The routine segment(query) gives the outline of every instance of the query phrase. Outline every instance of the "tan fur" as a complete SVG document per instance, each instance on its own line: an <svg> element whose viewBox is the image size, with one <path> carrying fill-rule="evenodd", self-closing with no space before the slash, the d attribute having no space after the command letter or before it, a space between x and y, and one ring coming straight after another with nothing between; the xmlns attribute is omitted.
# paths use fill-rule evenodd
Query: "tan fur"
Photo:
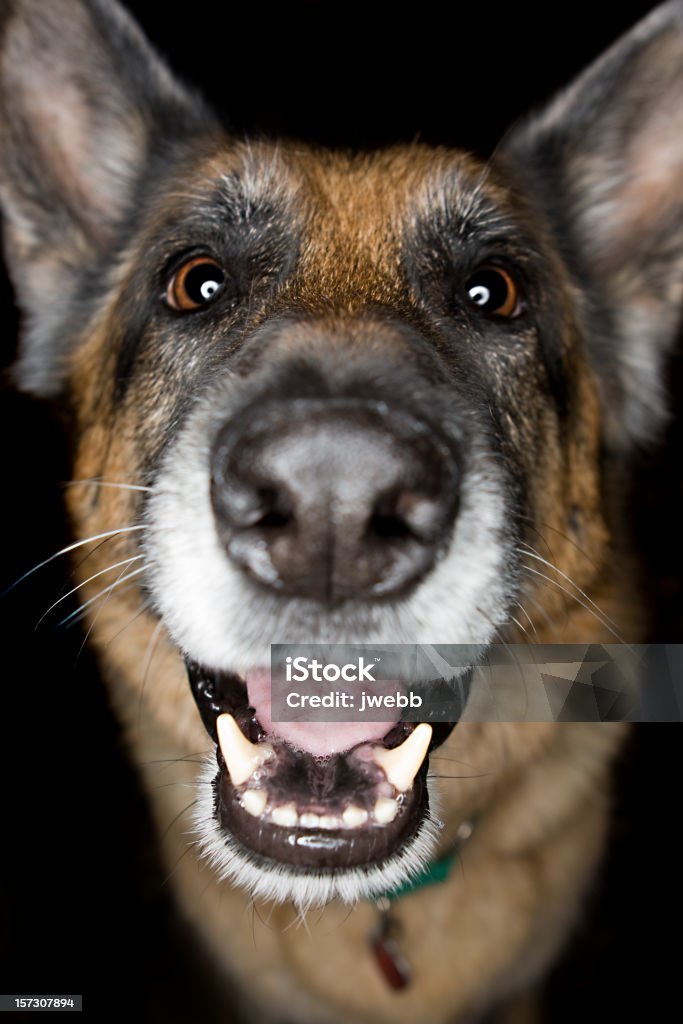
<svg viewBox="0 0 683 1024"><path fill-rule="evenodd" d="M484 1005L510 997L535 981L556 953L578 913L602 849L607 820L610 765L625 732L621 725L460 724L433 758L436 771L464 777L440 782L444 849L453 841L458 824L476 813L481 817L459 867L447 883L404 898L398 908L415 984L401 995L388 990L369 954L368 938L377 921L374 906L361 904L351 912L336 904L300 923L291 909L250 905L244 894L219 883L187 848L195 759L209 748L178 652L132 592L112 592L89 622L135 762L141 767L163 843L164 856L186 914L248 1003L250 1019L276 1020L283 1005L296 1022L398 1024L423 1019L433 1024L469 1020ZM401 303L403 286L395 273L395 228L409 204L428 202L428 179L450 161L469 177L482 173L469 159L413 147L359 160L300 151L274 154L280 178L295 195L305 181L307 241L299 274L289 284L283 303L293 299L339 322L370 301ZM529 524L528 543L570 577L633 640L628 592L612 570L609 535L601 514L597 467L600 420L596 387L585 361L576 355L581 414L572 419L572 434L561 444L551 423L544 452L533 451L536 521ZM136 481L139 463L138 430L155 433L153 405L164 400L147 376L119 414L95 388L115 321L112 310L105 310L72 361L71 386L81 426L73 478ZM563 578L540 566L558 585L529 576L524 597L536 632L512 640L611 642L615 637L567 592ZM108 530L133 520L133 495L84 484L69 489L70 512L77 537ZM136 534L106 540L82 561L77 571L82 579L137 551ZM231 166L212 153L187 186L190 192ZM85 587L86 597L98 592L100 578ZM125 263L116 276L126 279Z"/></svg>

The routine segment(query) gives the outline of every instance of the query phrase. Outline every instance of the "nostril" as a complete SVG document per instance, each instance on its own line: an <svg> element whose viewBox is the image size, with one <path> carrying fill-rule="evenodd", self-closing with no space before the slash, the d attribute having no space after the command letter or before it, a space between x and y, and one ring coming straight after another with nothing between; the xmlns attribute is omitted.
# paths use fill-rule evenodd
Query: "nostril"
<svg viewBox="0 0 683 1024"><path fill-rule="evenodd" d="M235 475L229 484L223 483L222 487L218 488L215 497L228 523L232 528L241 530L254 528L268 530L281 529L290 523L293 518L293 511L285 493L274 488L260 488L240 480Z"/></svg>
<svg viewBox="0 0 683 1024"><path fill-rule="evenodd" d="M275 530L285 528L294 518L293 512L281 494L273 490L259 492L260 506L263 511L261 516L252 525L265 530Z"/></svg>
<svg viewBox="0 0 683 1024"><path fill-rule="evenodd" d="M253 525L266 529L277 529L282 528L289 524L292 517L276 511L270 511Z"/></svg>
<svg viewBox="0 0 683 1024"><path fill-rule="evenodd" d="M399 539L413 537L413 532L405 521L395 514L374 513L369 522L368 532L380 538L393 539Z"/></svg>
<svg viewBox="0 0 683 1024"><path fill-rule="evenodd" d="M368 525L368 533L384 539L412 539L424 542L431 540L441 518L441 509L439 501L412 489L404 489L399 492L383 496L376 504Z"/></svg>
<svg viewBox="0 0 683 1024"><path fill-rule="evenodd" d="M442 528L447 510L447 504L441 496L434 496L410 490L404 490L399 497L397 505L397 513L413 536L423 541L433 541Z"/></svg>

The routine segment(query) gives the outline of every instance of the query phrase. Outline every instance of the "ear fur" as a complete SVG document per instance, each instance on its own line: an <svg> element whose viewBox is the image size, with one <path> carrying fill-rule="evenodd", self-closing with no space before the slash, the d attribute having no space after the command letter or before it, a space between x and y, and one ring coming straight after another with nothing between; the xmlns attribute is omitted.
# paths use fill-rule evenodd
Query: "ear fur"
<svg viewBox="0 0 683 1024"><path fill-rule="evenodd" d="M541 112L515 128L501 148L499 159L517 177L530 199L545 216L585 300L584 327L593 362L602 385L608 443L623 450L654 436L666 412L663 385L666 357L678 339L683 303L683 0L673 0L656 8Z"/></svg>
<svg viewBox="0 0 683 1024"><path fill-rule="evenodd" d="M0 0L2 39L0 45L0 189L7 260L25 325L16 376L21 387L45 396L59 392L65 355L68 347L68 319L78 305L78 286L83 269L94 264L112 245L117 229L127 216L135 191L156 149L205 130L213 123L198 99L176 82L127 13L113 0Z"/></svg>

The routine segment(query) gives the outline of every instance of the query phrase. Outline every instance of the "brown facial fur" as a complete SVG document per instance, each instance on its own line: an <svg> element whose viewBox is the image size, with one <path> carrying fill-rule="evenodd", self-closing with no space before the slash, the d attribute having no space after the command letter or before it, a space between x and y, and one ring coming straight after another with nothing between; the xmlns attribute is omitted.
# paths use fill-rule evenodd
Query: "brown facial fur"
<svg viewBox="0 0 683 1024"><path fill-rule="evenodd" d="M292 928L288 909L260 908L272 927L260 931L257 951L251 946L240 893L218 894L205 868L198 902L194 862L185 857L176 875L190 915L222 953L229 946L232 972L249 991L249 978L272 978L267 988L297 1000L299 1020L411 1021L419 1011L436 1022L477 1007L482 979L496 977L495 992L518 988L558 944L592 868L604 828L604 804L583 807L587 794L604 786L609 760L623 733L619 726L515 725L461 725L435 757L435 770L449 774L454 765L464 777L443 785L444 849L452 843L458 824L476 812L484 819L465 857L466 890L459 875L441 889L406 901L415 973L426 980L398 1004L360 950L372 925L373 910L361 906L344 922L342 911L330 906L311 937ZM529 501L534 514L525 525L525 542L558 567L559 573L531 560L520 600L529 613L505 631L513 642L611 642L615 638L591 609L592 600L632 641L631 607L606 570L613 556L603 513L597 465L600 419L594 381L580 350L566 284L563 347L572 366L575 412L560 436L556 415L526 365L508 437L531 482ZM400 272L400 227L415 206L423 209L431 198L428 181L438 181L446 164L481 189L487 201L526 213L470 159L416 146L357 161L298 149L257 154L264 163L278 162L277 179L296 197L297 219L304 225L299 268L276 299L281 308L307 309L320 322L350 325L342 344L374 344L362 335L353 341L353 316L372 303L410 312L416 303ZM91 616L92 640L102 653L116 705L138 764L205 750L208 742L190 694L181 658L134 586L125 592L114 590ZM124 405L115 405L111 372L102 370L114 359L117 290L72 359L70 397L79 424L73 479L144 482L144 456L163 442L173 371L155 376L156 364L142 362ZM139 494L85 483L68 489L69 508L77 538L135 522ZM178 192L200 193L237 161L227 144L223 156L213 153L165 196L163 208L151 210L136 246L116 270L119 282L130 282L158 223L175 212ZM95 544L77 571L81 580L139 551L135 533ZM163 833L187 801L180 786L156 788L157 771L152 764L146 773L159 826ZM182 814L163 840L170 865L182 854L188 822ZM190 780L194 771L180 764L166 781ZM265 304L254 303L250 328L266 316ZM342 980L348 971L358 978L357 999ZM83 588L85 600L99 592L101 576ZM324 955L309 966L312 944L323 943ZM587 594L580 602L560 572ZM457 916L459 925L449 941L447 922ZM575 764L576 782L567 779L568 764ZM486 933L496 933L495 956ZM512 357L501 374L515 372ZM315 330L310 344L323 344ZM268 995L259 1013L268 1014ZM456 945L460 967L453 971ZM477 922L486 907L486 925Z"/></svg>
<svg viewBox="0 0 683 1024"><path fill-rule="evenodd" d="M336 345L400 353L400 338L375 326L368 332L360 318L369 309L383 306L412 319L420 316L419 302L400 269L403 227L417 208L429 212L444 181L458 180L455 197L464 207L475 191L483 194L483 202L523 220L528 211L471 158L417 146L355 159L303 149L251 147L246 156L225 140L222 158L213 152L203 161L193 160L193 178L183 169L157 208L151 207L136 243L115 270L108 297L94 323L87 325L71 359L69 395L77 426L74 480L126 480L144 484L145 463L165 441L175 390L189 385L177 364L164 364L163 334L153 325L124 403L118 403L114 394L114 367L119 336L120 293L132 290L161 223L179 217L178 196L209 197L220 176L249 161L275 172L279 188L291 196L293 221L303 225L300 257L295 271L273 297L255 295L243 333L251 332L268 317L293 310L306 315L306 321L277 344L288 353ZM506 441L529 486L529 504L534 513L525 527L524 541L590 595L600 592L594 600L628 640L636 639L622 597L611 598L604 569L612 556L598 468L601 422L597 390L572 313L570 284L565 280L559 294L564 335L560 341L571 376L572 412L561 430L555 411L544 392L541 370L523 351L489 357L505 407ZM546 615L531 616L538 642L615 639L573 595L562 590L563 577L530 562L528 568L548 571L556 586L529 577L522 592L540 603ZM69 489L69 506L77 537L98 533L135 521L140 495L83 484ZM86 562L84 577L138 551L135 536L109 539ZM524 642L513 624L506 636Z"/></svg>
<svg viewBox="0 0 683 1024"><path fill-rule="evenodd" d="M517 128L488 165L456 152L413 145L369 155L330 154L296 144L240 143L225 135L198 99L176 84L124 11L104 0L18 0L1 6L3 39L0 66L0 184L9 264L27 323L17 376L25 388L60 399L73 441L73 479L66 498L76 540L122 530L78 547L73 560L88 628L135 762L143 777L184 912L237 990L245 1021L382 1024L466 1024L535 983L567 937L599 860L608 819L610 766L625 732L621 724L480 724L464 719L434 756L447 850L462 823L476 814L477 827L449 881L405 897L395 911L405 928L415 984L398 998L381 980L366 950L376 911L366 902L348 911L335 903L299 929L291 906L259 906L252 923L243 892L221 883L188 849L187 783L196 784L196 756L214 754L190 691L179 647L165 627L150 556L149 495L193 412L259 386L284 367L360 386L366 372L399 383L396 400L432 403L453 434L481 445L474 455L501 474L494 502L505 513L504 622L489 620L493 636L508 642L638 642L643 626L634 571L619 532L623 454L653 432L663 416L659 376L680 315L683 222L680 131L683 6L675 0L656 11L542 114ZM235 299L183 320L162 305L170 266L194 246L218 253L230 271ZM462 299L469 273L492 260L515 266L525 293L525 314L508 322L480 319Z"/></svg>

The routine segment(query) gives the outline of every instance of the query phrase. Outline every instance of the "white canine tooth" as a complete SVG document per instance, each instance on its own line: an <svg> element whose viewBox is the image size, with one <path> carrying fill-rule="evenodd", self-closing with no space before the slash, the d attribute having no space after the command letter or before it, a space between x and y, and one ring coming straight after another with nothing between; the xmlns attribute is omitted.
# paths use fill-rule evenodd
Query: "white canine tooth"
<svg viewBox="0 0 683 1024"><path fill-rule="evenodd" d="M320 827L321 823L321 818L316 814L307 812L301 815L300 820L301 826L305 828L313 828Z"/></svg>
<svg viewBox="0 0 683 1024"><path fill-rule="evenodd" d="M272 747L267 744L253 744L243 734L232 715L224 713L217 718L216 725L220 747L232 784L237 787L243 785L251 776L273 753Z"/></svg>
<svg viewBox="0 0 683 1024"><path fill-rule="evenodd" d="M350 804L344 811L342 817L343 823L349 828L357 828L365 824L368 818L368 812L359 806Z"/></svg>
<svg viewBox="0 0 683 1024"><path fill-rule="evenodd" d="M382 797L376 801L374 808L374 816L376 821L380 824L387 824L394 820L398 811L398 806L395 800Z"/></svg>
<svg viewBox="0 0 683 1024"><path fill-rule="evenodd" d="M260 817L264 811L267 801L267 792L263 789L247 789L241 796L241 802L246 811L255 817Z"/></svg>
<svg viewBox="0 0 683 1024"><path fill-rule="evenodd" d="M295 827L299 821L295 803L290 803L277 806L272 810L271 815L272 821L276 824L285 827Z"/></svg>
<svg viewBox="0 0 683 1024"><path fill-rule="evenodd" d="M325 829L338 829L340 826L340 821L335 815L324 815L319 818L320 826Z"/></svg>
<svg viewBox="0 0 683 1024"><path fill-rule="evenodd" d="M373 749L373 759L383 770L387 778L398 792L405 792L410 788L425 758L432 737L432 727L426 723L420 723L399 747L388 749L377 747Z"/></svg>

